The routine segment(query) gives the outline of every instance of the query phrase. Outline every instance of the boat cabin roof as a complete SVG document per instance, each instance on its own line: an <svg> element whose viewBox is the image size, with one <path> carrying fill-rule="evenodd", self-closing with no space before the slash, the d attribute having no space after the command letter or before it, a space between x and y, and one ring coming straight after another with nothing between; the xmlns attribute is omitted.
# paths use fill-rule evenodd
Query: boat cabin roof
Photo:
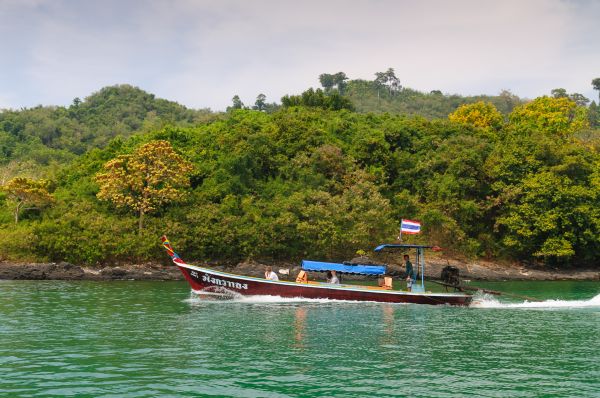
<svg viewBox="0 0 600 398"><path fill-rule="evenodd" d="M358 265L323 262L307 260L302 260L302 269L306 271L314 271L318 272L333 271L344 273L352 274L375 275L382 275L386 273L386 265L370 265L356 264Z"/></svg>
<svg viewBox="0 0 600 398"><path fill-rule="evenodd" d="M378 252L383 250L384 249L395 249L414 248L419 248L434 249L437 247L433 246L422 245L412 244L381 244L374 249L374 251Z"/></svg>

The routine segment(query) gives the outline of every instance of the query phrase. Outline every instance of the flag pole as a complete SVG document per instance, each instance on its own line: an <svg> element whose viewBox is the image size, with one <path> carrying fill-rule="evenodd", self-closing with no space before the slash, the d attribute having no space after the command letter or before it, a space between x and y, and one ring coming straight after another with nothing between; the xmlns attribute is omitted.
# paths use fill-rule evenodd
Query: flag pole
<svg viewBox="0 0 600 398"><path fill-rule="evenodd" d="M401 223L400 228L399 237L398 237L401 244L402 242L402 220L401 218Z"/></svg>

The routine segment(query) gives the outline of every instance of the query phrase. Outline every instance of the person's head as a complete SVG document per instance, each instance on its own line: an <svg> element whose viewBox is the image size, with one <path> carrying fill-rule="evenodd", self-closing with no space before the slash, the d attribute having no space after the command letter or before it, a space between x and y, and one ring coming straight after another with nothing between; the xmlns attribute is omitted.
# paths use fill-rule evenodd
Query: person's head
<svg viewBox="0 0 600 398"><path fill-rule="evenodd" d="M265 268L265 272L268 273L272 272L272 267L270 266L266 266Z"/></svg>
<svg viewBox="0 0 600 398"><path fill-rule="evenodd" d="M331 271L332 276L336 276L336 271L334 270Z"/></svg>
<svg viewBox="0 0 600 398"><path fill-rule="evenodd" d="M406 253L403 257L405 261L408 261L409 259L409 255L407 254Z"/></svg>
<svg viewBox="0 0 600 398"><path fill-rule="evenodd" d="M332 272L333 271L327 271L326 277L328 278L326 279L331 279L332 275L333 275ZM335 272L334 270L333 272Z"/></svg>

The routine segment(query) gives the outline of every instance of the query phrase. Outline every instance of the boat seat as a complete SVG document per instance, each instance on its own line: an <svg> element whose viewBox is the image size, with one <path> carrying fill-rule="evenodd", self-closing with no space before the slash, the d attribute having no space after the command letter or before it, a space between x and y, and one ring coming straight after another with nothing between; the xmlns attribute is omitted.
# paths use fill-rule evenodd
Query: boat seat
<svg viewBox="0 0 600 398"><path fill-rule="evenodd" d="M296 279L296 283L308 283L308 275L305 270L301 270L298 275Z"/></svg>
<svg viewBox="0 0 600 398"><path fill-rule="evenodd" d="M384 276L384 277L378 279L378 286L384 289L388 290L392 290L393 288L393 282L392 277L388 276Z"/></svg>

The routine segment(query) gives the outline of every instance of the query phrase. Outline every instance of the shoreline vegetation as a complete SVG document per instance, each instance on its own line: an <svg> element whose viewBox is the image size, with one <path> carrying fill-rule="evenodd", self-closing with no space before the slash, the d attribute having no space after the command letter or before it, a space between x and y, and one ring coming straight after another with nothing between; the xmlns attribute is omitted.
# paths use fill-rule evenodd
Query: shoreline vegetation
<svg viewBox="0 0 600 398"><path fill-rule="evenodd" d="M490 264L480 269L483 275L533 275L537 278L574 275L600 269L600 109L595 101L557 87L548 95L527 101L505 90L496 96L465 97L433 91L427 94L403 87L392 69L376 73L373 81L348 79L343 72L320 75L321 88L283 97L280 103L269 103L262 93L250 107L236 95L226 112L190 109L127 85L106 87L82 100L76 97L70 107L42 106L18 110L0 110L0 261L6 270L20 263L32 278L65 271L65 277L114 279L134 274L133 280L156 276L151 265L135 271L133 264L151 264L165 257L157 238L166 232L188 259L201 259L213 264L298 263L303 257L334 261L352 258L397 235L400 218L421 220L422 235L407 237L405 243L435 244L444 248L444 257L464 259L460 264ZM34 264L65 263L82 265L63 270ZM600 94L600 78L591 83ZM102 267L98 264L131 264ZM157 279L165 269L158 267Z"/></svg>

